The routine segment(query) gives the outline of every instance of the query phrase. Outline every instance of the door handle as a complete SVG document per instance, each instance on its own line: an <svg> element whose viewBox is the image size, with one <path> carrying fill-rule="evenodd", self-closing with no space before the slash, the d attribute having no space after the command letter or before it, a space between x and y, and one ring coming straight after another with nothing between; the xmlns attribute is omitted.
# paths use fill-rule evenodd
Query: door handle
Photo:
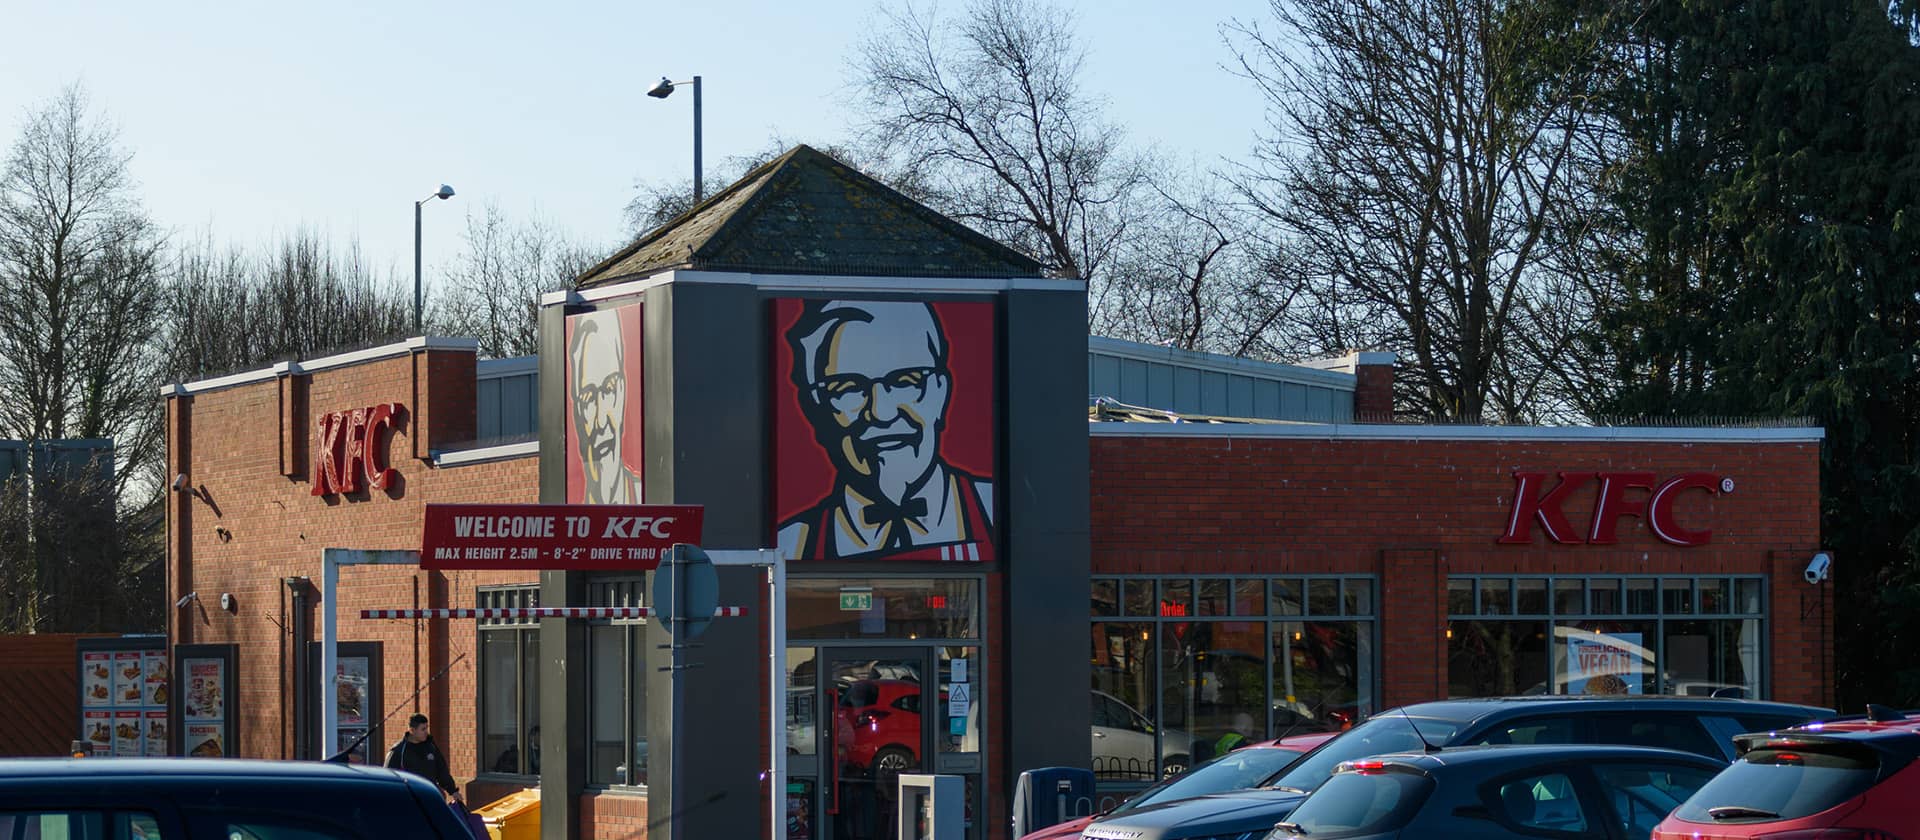
<svg viewBox="0 0 1920 840"><path fill-rule="evenodd" d="M1104 733L1096 730L1092 732L1093 737L1103 739L1109 736Z"/></svg>

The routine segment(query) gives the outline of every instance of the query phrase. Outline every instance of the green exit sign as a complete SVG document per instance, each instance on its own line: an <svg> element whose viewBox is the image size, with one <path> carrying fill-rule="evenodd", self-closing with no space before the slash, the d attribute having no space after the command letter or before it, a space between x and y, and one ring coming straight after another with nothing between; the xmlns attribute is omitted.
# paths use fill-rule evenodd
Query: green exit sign
<svg viewBox="0 0 1920 840"><path fill-rule="evenodd" d="M845 611L866 611L871 609L873 597L870 589L854 590L844 589L839 592L839 609Z"/></svg>

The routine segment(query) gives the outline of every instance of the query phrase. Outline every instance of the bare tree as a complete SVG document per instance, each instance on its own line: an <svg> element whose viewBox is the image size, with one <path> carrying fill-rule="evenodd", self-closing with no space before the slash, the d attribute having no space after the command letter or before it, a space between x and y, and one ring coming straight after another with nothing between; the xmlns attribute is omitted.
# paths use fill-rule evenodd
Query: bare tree
<svg viewBox="0 0 1920 840"><path fill-rule="evenodd" d="M28 115L0 173L0 300L0 394L0 435L31 440L114 437L123 455L136 457L156 451L155 427L146 424L158 379L158 349L148 336L160 307L159 280L162 239L138 202L129 168L130 155L120 148L116 129L90 112L84 91L72 86Z"/></svg>
<svg viewBox="0 0 1920 840"><path fill-rule="evenodd" d="M691 177L659 182L638 182L635 187L635 195L623 210L628 227L636 236L643 235L696 207ZM915 180L914 173L891 168L888 161L877 158L858 147L828 142L808 142L813 148L884 183L910 198L924 202L931 200L924 185ZM757 152L727 157L708 171L722 173L723 177L706 179L709 185L719 184L721 190L759 167L776 159L799 144L776 133ZM710 188L707 197L719 191Z"/></svg>
<svg viewBox="0 0 1920 840"><path fill-rule="evenodd" d="M1069 14L1040 0L974 0L959 20L939 20L933 10L909 5L879 10L884 23L858 46L851 70L863 99L862 146L892 169L925 186L930 205L1037 258L1053 273L1099 283L1122 247L1144 168L1123 150L1120 130L1102 118L1100 102L1080 89L1082 54Z"/></svg>
<svg viewBox="0 0 1920 840"><path fill-rule="evenodd" d="M1404 396L1426 414L1454 418L1527 419L1543 365L1514 363L1525 349L1514 339L1520 314L1571 301L1540 293L1553 240L1547 229L1565 192L1570 149L1585 117L1579 105L1587 79L1570 63L1558 68L1541 56L1580 56L1590 35L1541 25L1535 0L1272 0L1277 34L1245 22L1229 25L1242 68L1268 101L1270 133L1237 178L1242 194L1267 218L1303 301L1304 338L1329 350L1375 347L1399 352Z"/></svg>
<svg viewBox="0 0 1920 840"><path fill-rule="evenodd" d="M479 215L468 214L463 238L465 247L446 276L446 283L436 288L433 304L435 329L449 334L477 336L482 357L500 358L538 353L538 311L540 294L571 287L574 278L597 262L605 250L569 241L549 223L536 217L523 222L511 219L496 205L488 204Z"/></svg>

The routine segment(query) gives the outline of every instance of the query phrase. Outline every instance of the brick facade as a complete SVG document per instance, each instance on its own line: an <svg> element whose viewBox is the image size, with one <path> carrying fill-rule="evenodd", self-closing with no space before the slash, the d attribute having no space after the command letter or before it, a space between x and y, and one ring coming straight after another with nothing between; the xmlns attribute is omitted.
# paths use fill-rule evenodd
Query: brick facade
<svg viewBox="0 0 1920 840"><path fill-rule="evenodd" d="M1818 442L1725 442L1595 441L1523 429L1506 439L1447 439L1447 429L1431 428L1424 439L1351 439L1246 436L1096 436L1092 442L1093 573L1098 574L1350 573L1380 575L1384 705L1394 705L1446 696L1446 577L1453 574L1763 574L1769 576L1770 698L1831 706L1831 587L1810 588L1800 578L1808 556L1820 548ZM1711 544L1682 548L1657 540L1641 518L1622 518L1617 545L1554 544L1537 530L1531 545L1497 545L1512 509L1515 471L1647 471L1662 477L1699 470L1733 478L1734 493L1690 493L1680 512L1688 527L1713 531ZM1577 526L1592 515L1592 484L1570 496L1563 508Z"/></svg>
<svg viewBox="0 0 1920 840"><path fill-rule="evenodd" d="M236 643L240 717L235 755L285 759L293 756L291 600L284 577L310 577L318 603L323 548L418 549L425 503L536 501L537 458L523 457L441 468L430 460L433 451L472 438L474 427L474 354L471 349L440 349L429 345L358 363L279 375L225 387L195 388L169 397L169 472L186 475L200 494L174 493L169 504L168 604L194 591L201 599L172 613L171 643ZM426 712L460 782L465 786L477 773L477 629L472 621L362 621L357 612L365 608L472 607L477 586L537 582L533 572L425 572L409 567L349 567L341 572L339 640L382 642L384 713L401 709L384 727L382 751L400 736L410 712ZM387 489L330 496L311 495L313 435L321 414L394 401L407 409L384 445L399 480ZM410 704L406 698L450 662L451 671ZM236 599L232 613L218 608L222 592ZM512 789L491 785L474 793L497 795ZM313 617L313 639L320 635L318 612Z"/></svg>

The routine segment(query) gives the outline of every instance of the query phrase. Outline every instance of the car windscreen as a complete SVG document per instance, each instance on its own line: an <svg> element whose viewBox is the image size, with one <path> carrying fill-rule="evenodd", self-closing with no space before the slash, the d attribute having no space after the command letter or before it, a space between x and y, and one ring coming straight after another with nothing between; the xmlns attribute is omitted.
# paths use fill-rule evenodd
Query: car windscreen
<svg viewBox="0 0 1920 840"><path fill-rule="evenodd" d="M1434 787L1433 779L1413 771L1374 771L1370 772L1342 772L1333 776L1301 803L1269 837L1305 836L1314 839L1386 834L1400 830L1420 808Z"/></svg>
<svg viewBox="0 0 1920 840"><path fill-rule="evenodd" d="M1690 822L1710 824L1738 824L1797 819L1824 811L1858 796L1874 784L1879 770L1879 759L1870 749L1848 745L1802 745L1752 750L1700 789L1677 810L1675 815Z"/></svg>
<svg viewBox="0 0 1920 840"><path fill-rule="evenodd" d="M1277 777L1268 781L1265 785L1311 792L1326 781L1340 763L1376 755L1401 752L1422 752L1427 744L1445 746L1455 737L1461 726L1460 722L1424 717L1409 717L1394 711L1376 716L1329 741L1316 751L1312 752Z"/></svg>
<svg viewBox="0 0 1920 840"><path fill-rule="evenodd" d="M1301 751L1272 747L1253 747L1235 751L1147 789L1123 803L1110 813L1119 814L1152 804L1215 793L1256 787L1264 780L1276 774L1302 755Z"/></svg>

